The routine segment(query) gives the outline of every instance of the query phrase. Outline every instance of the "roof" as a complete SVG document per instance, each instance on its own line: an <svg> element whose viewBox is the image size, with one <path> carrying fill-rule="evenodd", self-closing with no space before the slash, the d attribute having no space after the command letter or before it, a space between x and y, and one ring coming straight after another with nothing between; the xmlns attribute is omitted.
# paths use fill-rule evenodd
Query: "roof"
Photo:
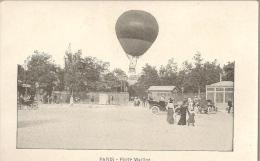
<svg viewBox="0 0 260 161"><path fill-rule="evenodd" d="M148 90L149 91L172 91L177 87L173 86L150 86Z"/></svg>
<svg viewBox="0 0 260 161"><path fill-rule="evenodd" d="M220 87L225 86L233 87L234 86L234 82L230 81L220 81L222 82L218 82L210 85L208 86L216 86Z"/></svg>

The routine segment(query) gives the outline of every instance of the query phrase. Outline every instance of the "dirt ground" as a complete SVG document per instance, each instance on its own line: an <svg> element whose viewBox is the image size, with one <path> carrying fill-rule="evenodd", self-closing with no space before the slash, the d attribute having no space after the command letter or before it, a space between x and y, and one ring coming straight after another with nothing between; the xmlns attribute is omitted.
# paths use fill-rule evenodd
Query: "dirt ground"
<svg viewBox="0 0 260 161"><path fill-rule="evenodd" d="M114 106L78 104L71 107L68 105L40 105L39 110L18 110L17 148L71 149L117 149L140 150L205 150L228 151L232 151L233 125L233 116L229 114L221 112L214 114L202 114L196 115L196 123L195 127L187 126L180 126L175 122L173 126L166 122L166 113L162 113L158 115L153 115L148 108L139 107L121 106Z"/></svg>

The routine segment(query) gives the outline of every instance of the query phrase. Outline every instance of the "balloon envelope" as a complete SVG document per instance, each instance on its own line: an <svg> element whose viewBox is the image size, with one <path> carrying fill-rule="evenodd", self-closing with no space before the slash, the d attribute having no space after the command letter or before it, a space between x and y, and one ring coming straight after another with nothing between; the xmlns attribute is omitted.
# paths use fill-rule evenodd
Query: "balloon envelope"
<svg viewBox="0 0 260 161"><path fill-rule="evenodd" d="M144 11L136 10L131 10L123 13L118 19L116 25L116 31L117 37L122 47L127 54L134 56L140 56L146 52L150 47L155 40L158 34L159 29L158 24L155 18L149 13Z"/></svg>

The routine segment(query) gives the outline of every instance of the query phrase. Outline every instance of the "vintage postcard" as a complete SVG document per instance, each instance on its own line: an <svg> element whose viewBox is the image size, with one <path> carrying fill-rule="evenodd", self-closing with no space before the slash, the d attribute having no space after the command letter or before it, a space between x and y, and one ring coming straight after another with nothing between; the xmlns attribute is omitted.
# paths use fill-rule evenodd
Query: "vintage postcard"
<svg viewBox="0 0 260 161"><path fill-rule="evenodd" d="M258 106L258 1L90 1L2 1L0 5L1 26L0 30L1 68L1 143L0 160L9 161L36 161L40 160L63 161L167 161L210 160L214 161L233 160L257 160Z"/></svg>

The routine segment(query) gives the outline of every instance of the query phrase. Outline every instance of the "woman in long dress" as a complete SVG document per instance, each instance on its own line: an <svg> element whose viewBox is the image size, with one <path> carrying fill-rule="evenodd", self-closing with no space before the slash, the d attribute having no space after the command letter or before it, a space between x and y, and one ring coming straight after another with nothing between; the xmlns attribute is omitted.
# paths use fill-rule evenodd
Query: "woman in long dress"
<svg viewBox="0 0 260 161"><path fill-rule="evenodd" d="M167 122L170 124L174 124L174 116L173 118L174 114L174 102L172 98L171 97L166 107L167 111Z"/></svg>
<svg viewBox="0 0 260 161"><path fill-rule="evenodd" d="M188 103L187 99L184 99L183 103L180 108L179 110L180 112L180 119L178 123L178 125L186 125L186 116L188 109Z"/></svg>
<svg viewBox="0 0 260 161"><path fill-rule="evenodd" d="M188 122L188 126L191 126L189 125L194 126L195 126L195 113L194 109L188 109L188 117L189 115L187 122Z"/></svg>

